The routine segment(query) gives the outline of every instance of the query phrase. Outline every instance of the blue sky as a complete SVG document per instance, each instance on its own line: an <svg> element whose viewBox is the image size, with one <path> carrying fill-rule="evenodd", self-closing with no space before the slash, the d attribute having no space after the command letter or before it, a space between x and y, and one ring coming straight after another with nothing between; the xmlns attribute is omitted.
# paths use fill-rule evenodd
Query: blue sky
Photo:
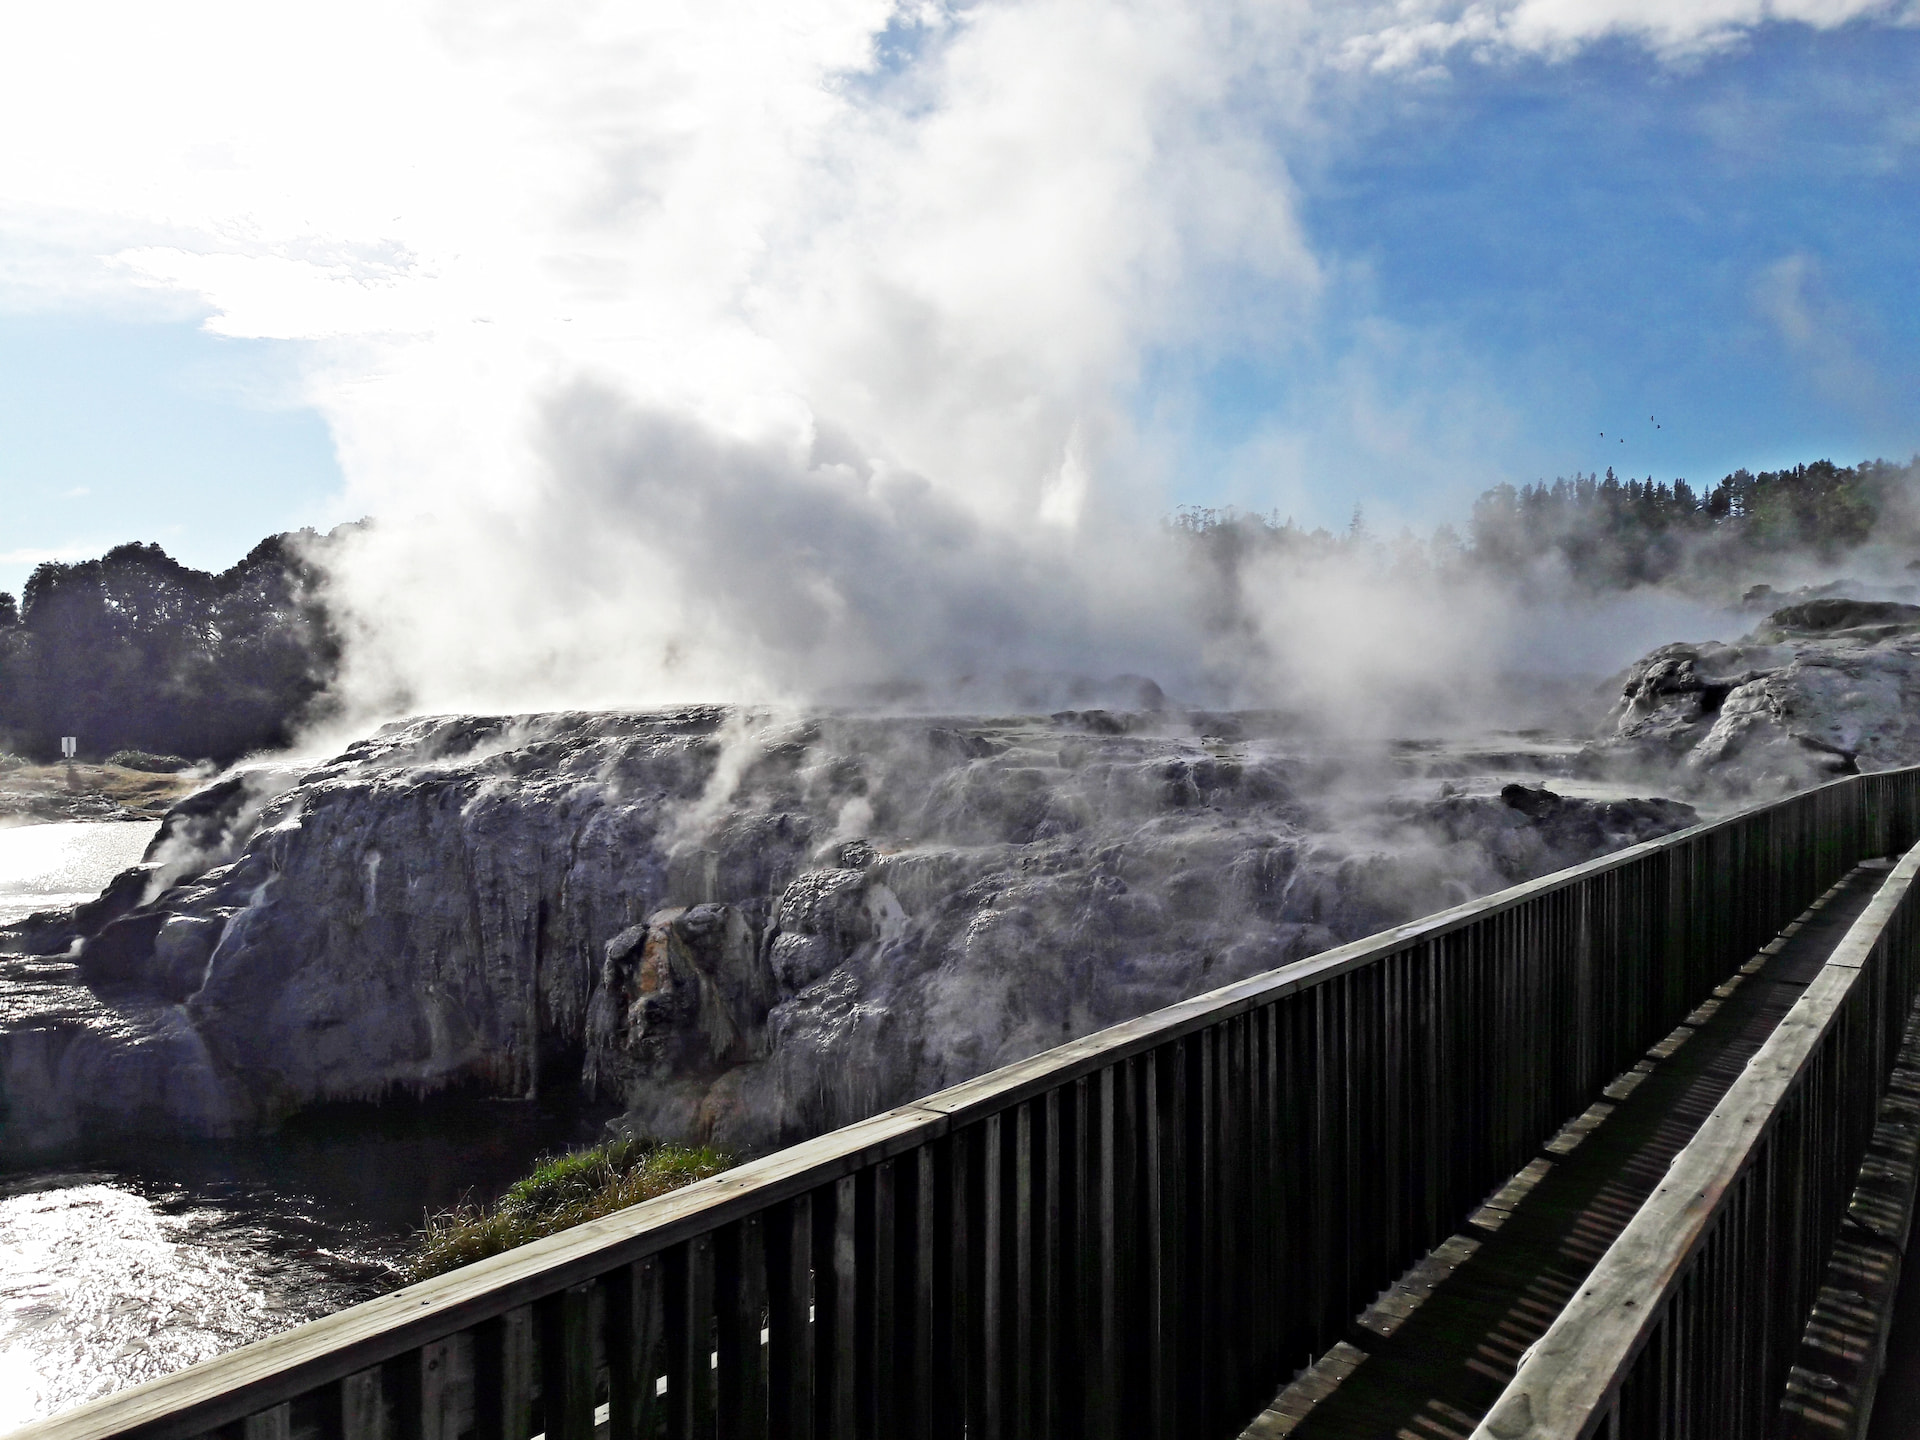
<svg viewBox="0 0 1920 1440"><path fill-rule="evenodd" d="M1129 407L1167 452L1165 503L1234 503L1339 524L1357 503L1394 522L1458 519L1483 485L1596 469L1710 481L1734 467L1911 455L1920 445L1920 31L1856 23L1825 31L1766 24L1720 52L1657 60L1636 40L1602 38L1559 60L1519 51L1379 74L1324 75L1305 122L1271 129L1263 141L1290 175L1292 211L1321 277L1316 292L1269 335L1225 341L1186 337L1145 354ZM178 305L145 308L12 284L0 299L0 589L16 590L38 556L93 554L124 539L155 539L193 565L221 568L274 530L356 518L330 424L305 384L308 341L213 334ZM308 332L265 325L222 327L258 335Z"/></svg>
<svg viewBox="0 0 1920 1440"><path fill-rule="evenodd" d="M207 335L195 321L147 322L66 314L0 315L0 493L5 496L5 528L0 533L0 589L14 591L38 558L95 555L124 540L157 541L178 558L200 568L224 569L266 534L337 517L341 482L327 423L297 398L297 344Z"/></svg>
<svg viewBox="0 0 1920 1440"><path fill-rule="evenodd" d="M1193 428L1230 452L1282 416L1300 424L1299 404L1325 403L1322 378L1386 322L1404 349L1399 363L1373 364L1395 402L1457 409L1464 428L1447 449L1398 467L1385 457L1350 482L1355 499L1430 516L1492 480L1520 481L1615 465L1622 474L1713 480L1742 464L1754 469L1819 458L1909 457L1920 442L1920 34L1855 26L1824 34L1786 26L1761 30L1737 51L1671 69L1624 42L1601 44L1568 61L1466 65L1412 85L1355 84L1331 141L1299 162L1303 218L1315 250L1337 268L1309 344L1264 360L1225 365L1199 382L1207 399ZM1239 502L1261 506L1258 467L1240 475ZM1462 465L1477 433L1485 442L1480 465ZM1317 457L1333 472L1340 455L1331 447ZM1203 494L1204 466L1186 482Z"/></svg>

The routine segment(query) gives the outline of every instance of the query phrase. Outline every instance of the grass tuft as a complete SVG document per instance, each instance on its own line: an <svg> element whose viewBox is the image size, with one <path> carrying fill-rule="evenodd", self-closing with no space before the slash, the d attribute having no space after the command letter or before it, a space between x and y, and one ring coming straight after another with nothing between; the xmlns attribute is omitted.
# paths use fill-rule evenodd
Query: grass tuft
<svg viewBox="0 0 1920 1440"><path fill-rule="evenodd" d="M590 1149L570 1152L543 1160L530 1174L513 1184L491 1208L466 1201L427 1219L411 1258L402 1266L403 1283L413 1283L474 1262L664 1194L727 1169L734 1163L729 1154L710 1148L621 1140Z"/></svg>

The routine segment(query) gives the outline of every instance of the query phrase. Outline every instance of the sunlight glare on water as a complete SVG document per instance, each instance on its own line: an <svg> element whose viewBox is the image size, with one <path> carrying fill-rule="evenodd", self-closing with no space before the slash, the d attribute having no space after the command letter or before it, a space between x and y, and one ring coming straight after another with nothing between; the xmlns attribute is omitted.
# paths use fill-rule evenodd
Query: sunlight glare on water
<svg viewBox="0 0 1920 1440"><path fill-rule="evenodd" d="M223 1218L201 1206L170 1207L123 1184L78 1175L37 1179L38 1188L0 1197L0 1432L233 1348L307 1317L272 1280L251 1247L238 1245ZM313 1308L323 1314L334 1295Z"/></svg>
<svg viewBox="0 0 1920 1440"><path fill-rule="evenodd" d="M0 827L0 925L11 923L35 911L71 906L94 898L118 872L138 863L158 827L158 822L73 821Z"/></svg>
<svg viewBox="0 0 1920 1440"><path fill-rule="evenodd" d="M0 1433L326 1315L391 1289L395 1263L411 1249L420 1219L469 1195L491 1200L542 1155L596 1138L608 1111L456 1098L410 1107L365 1107L294 1122L276 1135L228 1142L116 1142L95 1165L81 1162L0 1177Z"/></svg>

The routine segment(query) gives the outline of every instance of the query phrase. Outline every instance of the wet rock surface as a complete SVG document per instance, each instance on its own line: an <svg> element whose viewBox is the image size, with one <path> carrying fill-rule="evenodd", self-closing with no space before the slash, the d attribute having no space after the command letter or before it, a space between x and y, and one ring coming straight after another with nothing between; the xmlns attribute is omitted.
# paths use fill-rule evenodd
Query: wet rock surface
<svg viewBox="0 0 1920 1440"><path fill-rule="evenodd" d="M16 930L4 985L10 1008L0 1032L0 1155L127 1127L181 1135L249 1134L317 1103L458 1090L517 1096L567 1086L621 1103L636 1129L750 1148L792 1140L1391 924L1693 823L1693 811L1670 801L1571 798L1533 784L1433 787L1465 763L1422 750L1344 757L1299 752L1271 717L1092 711L999 719L812 717L693 708L667 713L434 718L392 726L321 764L236 773L177 805L139 867L90 905ZM1521 743L1525 774L1552 774L1572 753Z"/></svg>
<svg viewBox="0 0 1920 1440"><path fill-rule="evenodd" d="M1597 754L1613 767L1635 763L1676 777L1684 785L1711 786L1733 795L1778 793L1846 774L1920 763L1920 605L1826 597L1776 610L1749 635L1734 643L1672 644L1651 652L1626 672Z"/></svg>

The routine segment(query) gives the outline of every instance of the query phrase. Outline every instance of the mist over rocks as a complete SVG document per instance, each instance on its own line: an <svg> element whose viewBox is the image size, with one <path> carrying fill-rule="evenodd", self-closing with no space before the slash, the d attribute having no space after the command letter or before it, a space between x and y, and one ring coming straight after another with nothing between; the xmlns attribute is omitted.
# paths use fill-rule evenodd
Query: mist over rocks
<svg viewBox="0 0 1920 1440"><path fill-rule="evenodd" d="M1098 710L997 718L901 718L689 707L668 712L426 718L389 726L319 764L239 772L181 802L140 867L80 914L44 920L12 945L72 955L27 960L39 987L0 1028L0 1153L21 1153L127 1128L209 1136L259 1130L317 1103L469 1089L514 1097L561 1085L620 1102L637 1130L755 1148L815 1133L1099 1028L1450 904L1692 823L1691 809L1668 801L1588 801L1517 783L1498 793L1436 793L1433 776L1459 766L1423 751L1302 749L1276 715Z"/></svg>
<svg viewBox="0 0 1920 1440"><path fill-rule="evenodd" d="M1669 776L1684 786L1738 795L1779 793L1840 775L1920 763L1920 605L1833 596L1776 609L1750 634L1732 643L1668 644L1649 653L1626 671L1596 752L1601 764Z"/></svg>

